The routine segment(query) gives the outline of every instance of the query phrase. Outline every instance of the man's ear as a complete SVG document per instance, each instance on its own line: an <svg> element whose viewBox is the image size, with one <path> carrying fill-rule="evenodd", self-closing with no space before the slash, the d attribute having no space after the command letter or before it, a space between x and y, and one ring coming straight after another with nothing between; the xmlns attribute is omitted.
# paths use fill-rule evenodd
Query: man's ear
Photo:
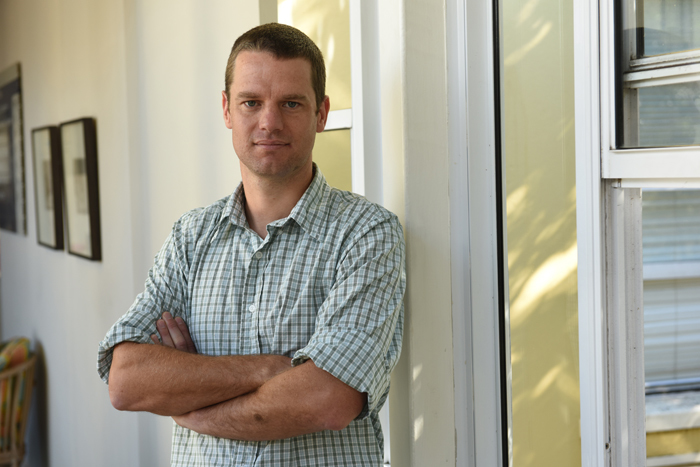
<svg viewBox="0 0 700 467"><path fill-rule="evenodd" d="M330 103L329 96L325 95L324 99L319 108L317 115L317 134L323 131L326 125L329 111L330 107Z"/></svg>
<svg viewBox="0 0 700 467"><path fill-rule="evenodd" d="M223 115L225 124L228 129L232 129L231 116L230 112L230 108L227 96L225 91L222 91L222 101Z"/></svg>

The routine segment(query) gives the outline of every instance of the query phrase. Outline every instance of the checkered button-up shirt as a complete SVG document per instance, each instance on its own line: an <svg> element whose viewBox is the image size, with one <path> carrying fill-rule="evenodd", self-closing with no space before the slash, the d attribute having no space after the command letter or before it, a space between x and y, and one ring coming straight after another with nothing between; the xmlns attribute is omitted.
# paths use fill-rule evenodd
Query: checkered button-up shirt
<svg viewBox="0 0 700 467"><path fill-rule="evenodd" d="M150 335L156 331L155 322L165 310L186 320L199 353L209 355L277 354L292 357L294 366L309 360L358 391L368 393L368 402L362 413L342 431L326 431L280 440L257 442L230 440L199 434L174 424L172 466L381 466L383 461L383 435L377 414L388 394L389 376L400 354L403 323L403 295L405 287L403 231L395 215L359 196L329 187L318 168L312 183L287 218L270 223L264 241L249 228L245 216L242 184L233 194L208 207L192 210L179 219L155 260L144 289L126 314L111 328L98 348L98 373L107 383L114 345L126 341L150 343Z"/></svg>

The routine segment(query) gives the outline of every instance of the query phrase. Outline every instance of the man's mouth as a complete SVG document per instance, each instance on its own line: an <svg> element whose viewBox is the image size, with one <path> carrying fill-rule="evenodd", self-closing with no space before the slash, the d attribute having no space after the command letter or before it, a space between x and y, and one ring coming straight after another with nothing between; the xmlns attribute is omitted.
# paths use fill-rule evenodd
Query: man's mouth
<svg viewBox="0 0 700 467"><path fill-rule="evenodd" d="M259 141L254 141L254 145L266 148L272 148L272 149L284 146L286 146L288 143L284 141L278 140L257 140Z"/></svg>

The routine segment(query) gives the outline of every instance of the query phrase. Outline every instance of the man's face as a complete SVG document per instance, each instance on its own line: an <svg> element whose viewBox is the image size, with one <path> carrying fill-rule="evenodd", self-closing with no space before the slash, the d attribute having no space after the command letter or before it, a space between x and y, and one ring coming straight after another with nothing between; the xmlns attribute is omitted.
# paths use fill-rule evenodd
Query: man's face
<svg viewBox="0 0 700 467"><path fill-rule="evenodd" d="M230 103L223 94L224 118L227 128L231 129L234 148L241 162L241 170L256 177L282 180L310 172L312 165L311 155L316 133L324 130L329 108L329 101L327 95L317 113L315 95L311 83L311 65L307 60L299 58L291 59L277 59L270 53L245 51L240 53L236 59L232 83L229 91Z"/></svg>

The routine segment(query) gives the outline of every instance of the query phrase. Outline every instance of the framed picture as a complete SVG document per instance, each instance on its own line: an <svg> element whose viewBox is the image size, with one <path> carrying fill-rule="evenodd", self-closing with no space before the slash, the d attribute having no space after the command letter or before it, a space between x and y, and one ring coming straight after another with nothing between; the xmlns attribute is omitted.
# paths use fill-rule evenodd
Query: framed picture
<svg viewBox="0 0 700 467"><path fill-rule="evenodd" d="M34 167L34 186L37 226L37 238L39 244L58 250L63 250L63 231L62 166L60 137L59 128L55 126L49 126L32 130L33 163Z"/></svg>
<svg viewBox="0 0 700 467"><path fill-rule="evenodd" d="M67 122L60 124L60 137L62 150L63 174L63 189L65 204L67 231L67 243L69 253L93 260L101 260L100 221L99 209L96 128L94 118L82 118L77 120Z"/></svg>
<svg viewBox="0 0 700 467"><path fill-rule="evenodd" d="M0 228L10 231L25 234L26 230L24 162L21 89L20 80L20 66L17 64L0 72Z"/></svg>

